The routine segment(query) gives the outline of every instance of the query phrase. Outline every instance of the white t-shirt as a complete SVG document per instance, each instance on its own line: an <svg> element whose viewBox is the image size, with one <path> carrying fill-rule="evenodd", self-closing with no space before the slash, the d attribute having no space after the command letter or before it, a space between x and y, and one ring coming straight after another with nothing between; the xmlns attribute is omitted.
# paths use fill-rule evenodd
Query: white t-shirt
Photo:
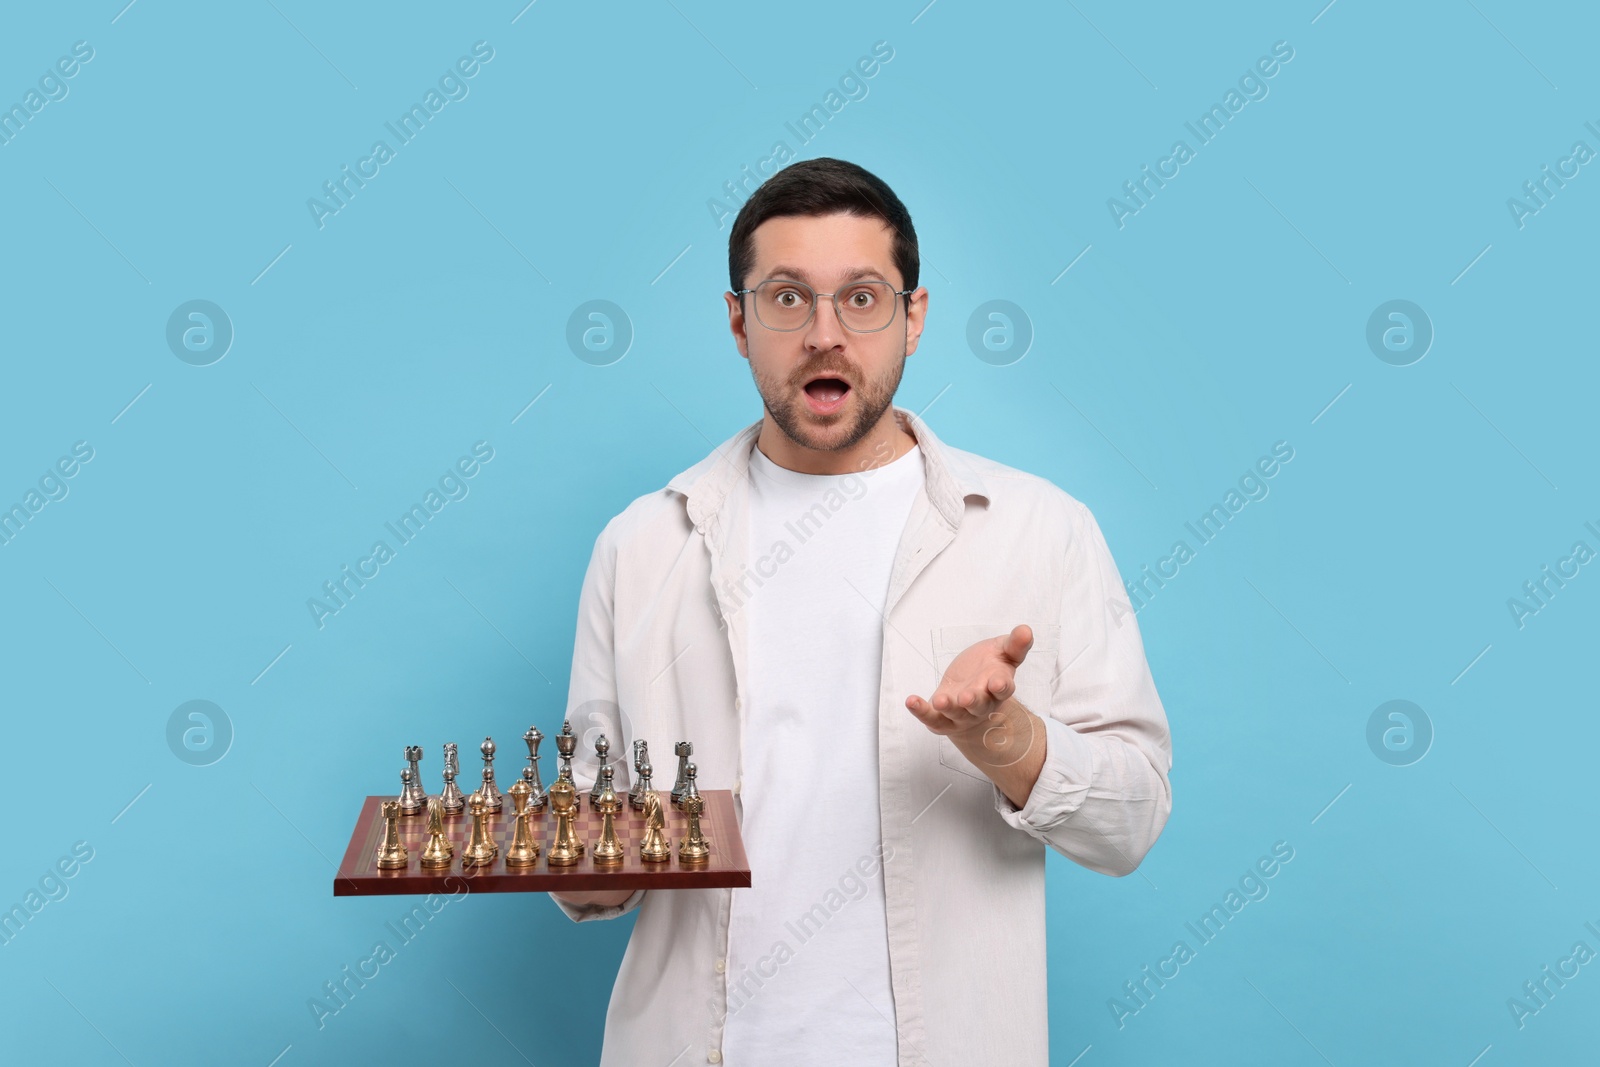
<svg viewBox="0 0 1600 1067"><path fill-rule="evenodd" d="M753 446L750 465L749 552L753 593L739 610L747 612L748 668L741 779L742 833L754 875L752 887L733 890L727 968L728 1014L723 1044L728 1067L813 1067L817 1064L894 1065L896 1046L882 875L878 761L878 728L884 605L896 550L924 475L921 450L915 447L884 466L846 475L812 475L781 468Z"/></svg>

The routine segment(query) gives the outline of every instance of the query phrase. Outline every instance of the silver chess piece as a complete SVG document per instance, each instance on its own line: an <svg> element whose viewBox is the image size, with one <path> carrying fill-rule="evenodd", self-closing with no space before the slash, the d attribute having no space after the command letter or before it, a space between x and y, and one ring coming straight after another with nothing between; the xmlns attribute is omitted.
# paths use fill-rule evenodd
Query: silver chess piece
<svg viewBox="0 0 1600 1067"><path fill-rule="evenodd" d="M644 805L643 795L650 788L643 769L648 765L649 759L647 741L636 738L633 742L633 751L634 783L628 794L628 804L634 810L642 810Z"/></svg>
<svg viewBox="0 0 1600 1067"><path fill-rule="evenodd" d="M683 810L687 810L690 799L701 799L697 784L697 765L691 762L687 764L685 775L685 789L680 804Z"/></svg>
<svg viewBox="0 0 1600 1067"><path fill-rule="evenodd" d="M485 799L485 811L495 813L502 811L504 806L503 795L496 785L493 765L496 747L491 738L486 737L480 748L484 763L482 777L484 782L475 792Z"/></svg>
<svg viewBox="0 0 1600 1067"><path fill-rule="evenodd" d="M606 772L612 770L609 760L609 739L602 733L597 739L595 743L597 759L597 768L595 781L589 795L592 810L596 810L602 791L602 781L608 777Z"/></svg>
<svg viewBox="0 0 1600 1067"><path fill-rule="evenodd" d="M647 758L641 768L637 784L638 794L638 802L633 804L630 793L630 805L638 810L648 810L648 797L653 793L652 766Z"/></svg>
<svg viewBox="0 0 1600 1067"><path fill-rule="evenodd" d="M402 788L396 803L397 814L407 816L420 814L424 806L416 800L417 791L415 787L411 769L407 767L400 772Z"/></svg>
<svg viewBox="0 0 1600 1067"><path fill-rule="evenodd" d="M680 741L675 744L674 751L679 760L677 776L671 795L671 802L674 808L681 810L688 777L689 758L693 752L692 742L686 741Z"/></svg>
<svg viewBox="0 0 1600 1067"><path fill-rule="evenodd" d="M466 808L466 799L456 781L459 774L458 746L454 743L445 743L444 748L444 785L439 797L441 813L451 815L461 814Z"/></svg>
<svg viewBox="0 0 1600 1067"><path fill-rule="evenodd" d="M419 746L405 746L404 756L409 763L410 781L405 784L402 795L399 799L402 813L407 814L419 813L426 807L427 795L426 789L422 785L422 780L419 764L423 756L423 749Z"/></svg>
<svg viewBox="0 0 1600 1067"><path fill-rule="evenodd" d="M523 780L528 783L532 791L529 797L529 810L533 812L543 812L547 805L548 795L542 782L539 770L539 748L544 736L534 725L522 736L529 750L528 760L529 764L523 771Z"/></svg>
<svg viewBox="0 0 1600 1067"><path fill-rule="evenodd" d="M439 797L439 805L441 814L458 815L464 811L467 805L465 797L456 783L456 770L452 767L446 767L444 771L444 786Z"/></svg>

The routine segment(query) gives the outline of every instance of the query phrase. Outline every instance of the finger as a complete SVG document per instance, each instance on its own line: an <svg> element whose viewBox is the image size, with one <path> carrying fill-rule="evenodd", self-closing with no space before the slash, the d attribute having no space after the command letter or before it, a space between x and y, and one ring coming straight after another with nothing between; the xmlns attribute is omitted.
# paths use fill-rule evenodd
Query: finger
<svg viewBox="0 0 1600 1067"><path fill-rule="evenodd" d="M950 726L948 719L919 697L912 697L907 700L906 705L908 709L914 717L932 732L941 733L949 732Z"/></svg>
<svg viewBox="0 0 1600 1067"><path fill-rule="evenodd" d="M1034 636L1030 626L1026 624L1019 624L1004 638L1003 652L1007 659L1019 666L1030 650L1034 640Z"/></svg>

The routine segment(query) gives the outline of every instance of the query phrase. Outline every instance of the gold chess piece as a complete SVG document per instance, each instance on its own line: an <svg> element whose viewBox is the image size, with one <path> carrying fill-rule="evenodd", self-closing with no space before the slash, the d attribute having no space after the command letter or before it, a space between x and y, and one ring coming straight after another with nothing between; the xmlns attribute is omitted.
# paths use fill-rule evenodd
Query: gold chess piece
<svg viewBox="0 0 1600 1067"><path fill-rule="evenodd" d="M540 847L534 839L531 828L530 797L534 791L526 779L519 779L508 790L512 800L514 813L514 837L506 852L505 863L508 868L522 868L536 865L540 854Z"/></svg>
<svg viewBox="0 0 1600 1067"><path fill-rule="evenodd" d="M703 797L696 793L688 796L683 800L683 809L688 819L688 832L679 845L679 859L682 864L688 866L700 865L708 862L710 854L709 840L703 836L700 820L705 804Z"/></svg>
<svg viewBox="0 0 1600 1067"><path fill-rule="evenodd" d="M430 798L428 804L428 825L429 839L421 855L420 864L425 869L438 869L449 868L452 864L454 849L443 829L442 798Z"/></svg>
<svg viewBox="0 0 1600 1067"><path fill-rule="evenodd" d="M620 810L621 802L613 787L614 770L608 764L601 768L599 782L601 787L597 802L592 803L592 809L599 812L602 820L601 837L595 844L592 855L596 866L614 867L623 863L627 851L617 836L615 826L615 815Z"/></svg>
<svg viewBox="0 0 1600 1067"><path fill-rule="evenodd" d="M574 831L574 815L576 804L576 788L571 781L559 777L548 789L550 808L555 816L557 825L556 836L547 853L547 864L552 867L576 866L583 854L585 847Z"/></svg>
<svg viewBox="0 0 1600 1067"><path fill-rule="evenodd" d="M398 823L400 812L400 803L396 800L382 801L381 811L384 822L384 834L376 855L376 867L387 870L405 868L408 863L408 851L400 841Z"/></svg>
<svg viewBox="0 0 1600 1067"><path fill-rule="evenodd" d="M474 792L467 800L473 819L470 841L463 855L463 867L491 866L498 855L498 846L487 831L487 814L489 806L482 794Z"/></svg>
<svg viewBox="0 0 1600 1067"><path fill-rule="evenodd" d="M659 795L652 789L644 792L642 804L645 814L646 826L640 846L640 855L642 860L649 863L669 862L673 852L664 832L664 811Z"/></svg>

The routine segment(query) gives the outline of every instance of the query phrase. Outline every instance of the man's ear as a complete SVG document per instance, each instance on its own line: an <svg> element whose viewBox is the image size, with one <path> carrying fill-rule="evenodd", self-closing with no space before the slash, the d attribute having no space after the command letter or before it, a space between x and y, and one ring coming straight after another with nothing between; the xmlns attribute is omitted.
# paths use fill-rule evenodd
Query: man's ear
<svg viewBox="0 0 1600 1067"><path fill-rule="evenodd" d="M909 296L909 306L906 310L906 338L905 355L910 356L916 351L925 322L929 295L926 286L915 289Z"/></svg>
<svg viewBox="0 0 1600 1067"><path fill-rule="evenodd" d="M730 291L724 294L725 301L728 307L730 331L735 339L736 345L742 357L748 359L748 340L744 315L741 304L741 298Z"/></svg>

